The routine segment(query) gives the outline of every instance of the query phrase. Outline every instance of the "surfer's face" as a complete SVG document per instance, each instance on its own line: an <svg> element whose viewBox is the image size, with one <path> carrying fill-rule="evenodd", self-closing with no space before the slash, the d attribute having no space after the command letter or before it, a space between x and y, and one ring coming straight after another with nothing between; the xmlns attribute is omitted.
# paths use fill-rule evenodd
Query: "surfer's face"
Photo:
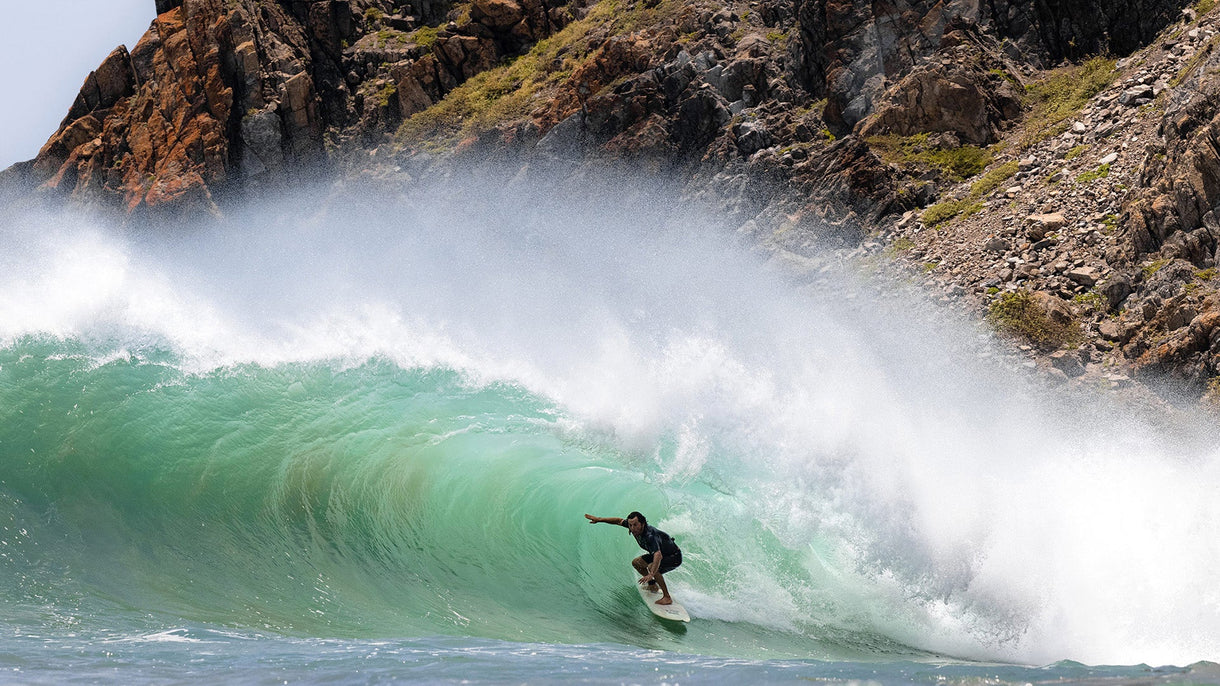
<svg viewBox="0 0 1220 686"><path fill-rule="evenodd" d="M637 518L631 518L627 520L628 527L630 532L637 535L643 532L644 524Z"/></svg>

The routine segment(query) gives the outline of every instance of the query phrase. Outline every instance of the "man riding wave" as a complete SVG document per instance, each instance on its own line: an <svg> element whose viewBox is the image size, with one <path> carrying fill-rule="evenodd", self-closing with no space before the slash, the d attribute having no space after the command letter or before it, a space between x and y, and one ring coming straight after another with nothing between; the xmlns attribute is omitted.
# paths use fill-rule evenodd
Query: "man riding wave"
<svg viewBox="0 0 1220 686"><path fill-rule="evenodd" d="M648 591L655 592L660 589L662 597L655 602L659 605L671 605L673 601L668 591L663 575L678 567L682 561L681 550L668 534L648 524L645 516L633 510L626 518L610 517L596 517L589 514L584 514L591 524L608 523L626 527L646 554L632 560L632 565L641 576L639 583L648 585Z"/></svg>

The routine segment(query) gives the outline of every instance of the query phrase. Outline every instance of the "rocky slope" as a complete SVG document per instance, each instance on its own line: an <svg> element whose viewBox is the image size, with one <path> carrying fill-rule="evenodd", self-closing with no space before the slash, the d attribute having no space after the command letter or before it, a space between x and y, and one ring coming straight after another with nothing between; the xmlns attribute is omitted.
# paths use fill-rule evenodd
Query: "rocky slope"
<svg viewBox="0 0 1220 686"><path fill-rule="evenodd" d="M943 204L906 214L874 251L888 250L939 297L960 303L1023 336L1029 353L1059 376L1104 386L1126 386L1134 378L1190 397L1215 396L1220 367L1220 299L1217 295L1217 240L1220 230L1214 210L1220 189L1220 156L1217 152L1217 56L1214 49L1220 30L1220 17L1189 11L1150 45L1115 63L1102 88L1052 131L1036 130L1046 122L1038 119L1014 130L992 167L994 181L982 184L983 174L946 191ZM957 215L941 221L945 207Z"/></svg>
<svg viewBox="0 0 1220 686"><path fill-rule="evenodd" d="M1056 375L1109 386L1168 379L1198 398L1220 378L1220 310L1214 288L1220 185L1216 19L1210 1L1074 0L894 0L597 0L157 0L157 16L138 46L116 49L86 81L65 121L35 159L4 171L0 185L20 202L75 203L155 224L171 217L220 212L235 198L316 176L365 176L389 188L463 164L572 165L590 174L612 167L643 169L679 180L691 201L714 205L727 224L793 263L816 264L829 256L904 269L939 297L966 307L1016 335L1030 356Z"/></svg>

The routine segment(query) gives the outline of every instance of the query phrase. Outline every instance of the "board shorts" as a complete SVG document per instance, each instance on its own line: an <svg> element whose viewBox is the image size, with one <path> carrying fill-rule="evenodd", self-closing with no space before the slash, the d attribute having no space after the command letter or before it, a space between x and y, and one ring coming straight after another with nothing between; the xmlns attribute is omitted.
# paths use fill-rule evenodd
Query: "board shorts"
<svg viewBox="0 0 1220 686"><path fill-rule="evenodd" d="M663 575L671 571L681 565L682 561L681 552L673 556L663 556L661 564L657 572ZM652 563L653 553L647 553L638 557L647 565Z"/></svg>

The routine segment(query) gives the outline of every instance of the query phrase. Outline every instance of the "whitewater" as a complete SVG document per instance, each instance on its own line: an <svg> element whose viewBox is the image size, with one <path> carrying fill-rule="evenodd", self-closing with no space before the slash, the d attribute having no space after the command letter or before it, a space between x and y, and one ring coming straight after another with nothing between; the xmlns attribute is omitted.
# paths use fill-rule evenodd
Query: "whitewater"
<svg viewBox="0 0 1220 686"><path fill-rule="evenodd" d="M1220 648L1220 441L1206 419L1160 416L1099 393L1051 388L1006 359L985 329L935 308L902 287L850 269L793 270L653 179L617 183L523 175L505 178L459 174L434 184L416 183L393 195L350 184L262 198L215 220L121 228L85 215L9 214L0 227L0 681L23 683L309 683L411 681L658 683L806 682L964 683L1220 681ZM694 620L674 627L651 617L631 586L634 543L624 530L588 525L582 515L621 516L639 509L683 546L685 564L666 579Z"/></svg>

